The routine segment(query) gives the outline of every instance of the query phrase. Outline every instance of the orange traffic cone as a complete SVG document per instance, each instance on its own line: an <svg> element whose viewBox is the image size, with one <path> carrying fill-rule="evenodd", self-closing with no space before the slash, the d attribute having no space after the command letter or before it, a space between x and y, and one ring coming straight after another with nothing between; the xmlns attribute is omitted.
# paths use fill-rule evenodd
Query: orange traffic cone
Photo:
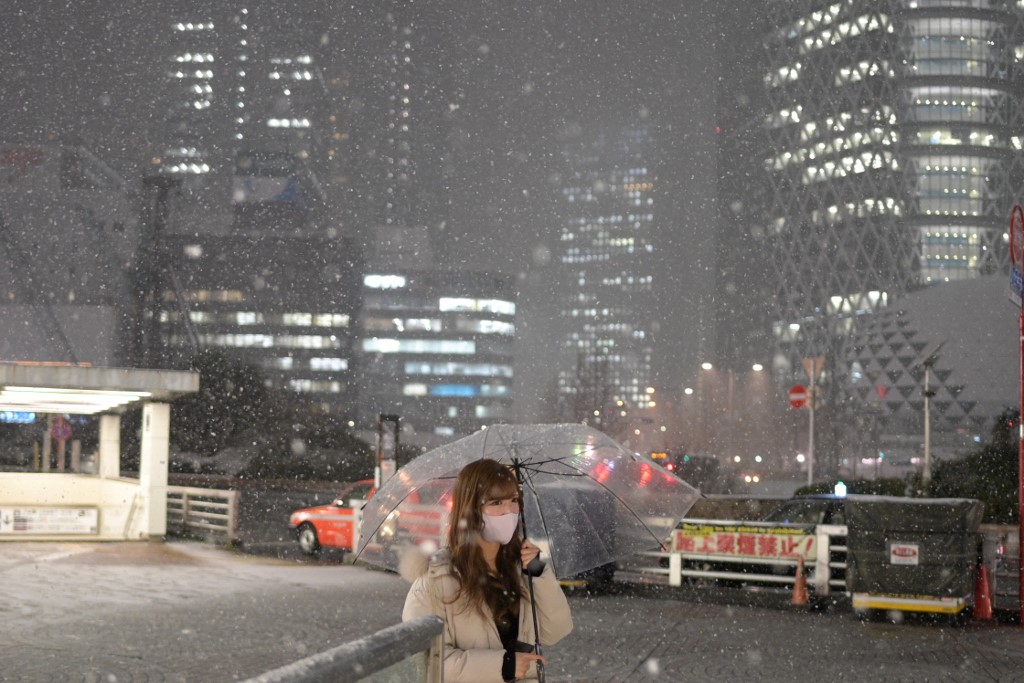
<svg viewBox="0 0 1024 683"><path fill-rule="evenodd" d="M804 575L804 565L803 558L799 558L796 571L791 603L794 605L809 605L809 600L806 578Z"/></svg>
<svg viewBox="0 0 1024 683"><path fill-rule="evenodd" d="M981 564L978 571L974 597L973 618L981 620L989 620L993 618L992 602L987 565Z"/></svg>

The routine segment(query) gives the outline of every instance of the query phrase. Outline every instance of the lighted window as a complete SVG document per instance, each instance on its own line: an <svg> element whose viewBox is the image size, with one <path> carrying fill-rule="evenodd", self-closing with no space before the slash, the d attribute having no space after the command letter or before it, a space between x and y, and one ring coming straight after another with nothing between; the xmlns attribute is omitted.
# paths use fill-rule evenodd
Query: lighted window
<svg viewBox="0 0 1024 683"><path fill-rule="evenodd" d="M363 340L363 351L367 353L429 353L470 355L476 353L476 345L474 341L454 340L427 340L405 339L372 338Z"/></svg>
<svg viewBox="0 0 1024 683"><path fill-rule="evenodd" d="M458 397L470 397L478 395L477 387L472 385L456 384L443 384L430 387L430 396Z"/></svg>
<svg viewBox="0 0 1024 683"><path fill-rule="evenodd" d="M369 274L364 276L364 286L373 289L399 289L407 286L407 280L404 276L394 275Z"/></svg>
<svg viewBox="0 0 1024 683"><path fill-rule="evenodd" d="M326 314L318 314L313 317L313 325L320 327L348 327L350 323L350 316L346 314L328 313Z"/></svg>
<svg viewBox="0 0 1024 683"><path fill-rule="evenodd" d="M309 359L309 364L310 370L317 371L342 371L348 369L348 360L343 358L329 357L315 357Z"/></svg>
<svg viewBox="0 0 1024 683"><path fill-rule="evenodd" d="M499 334L511 336L514 335L515 329L514 324L508 322L491 320L474 320L462 318L456 320L456 331L484 334Z"/></svg>
<svg viewBox="0 0 1024 683"><path fill-rule="evenodd" d="M439 310L446 312L485 312L506 315L515 315L515 303L502 300L441 297L439 301Z"/></svg>
<svg viewBox="0 0 1024 683"><path fill-rule="evenodd" d="M428 388L426 384L418 383L412 383L403 385L403 396L426 396L428 393Z"/></svg>
<svg viewBox="0 0 1024 683"><path fill-rule="evenodd" d="M259 324L263 322L263 316L261 313L253 312L239 312L235 314L235 323L241 326Z"/></svg>

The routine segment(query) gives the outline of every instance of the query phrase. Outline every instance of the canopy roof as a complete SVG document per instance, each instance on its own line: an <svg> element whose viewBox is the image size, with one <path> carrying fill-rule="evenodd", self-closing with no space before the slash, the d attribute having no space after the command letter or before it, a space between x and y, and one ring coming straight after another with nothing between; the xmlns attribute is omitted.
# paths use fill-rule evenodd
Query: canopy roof
<svg viewBox="0 0 1024 683"><path fill-rule="evenodd" d="M199 391L199 374L194 372L160 370L92 367L83 365L11 363L0 362L0 411L6 411L75 414L91 414L118 410L130 403L141 400L168 401L178 396Z"/></svg>

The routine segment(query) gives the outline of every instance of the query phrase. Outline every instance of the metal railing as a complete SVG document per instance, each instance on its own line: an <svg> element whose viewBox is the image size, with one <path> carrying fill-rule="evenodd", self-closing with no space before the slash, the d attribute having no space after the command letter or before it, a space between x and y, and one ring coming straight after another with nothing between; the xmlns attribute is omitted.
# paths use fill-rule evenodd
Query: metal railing
<svg viewBox="0 0 1024 683"><path fill-rule="evenodd" d="M169 486L167 492L167 516L168 532L175 531L181 534L192 534L206 537L217 536L229 544L236 542L239 524L239 491L233 491L191 487Z"/></svg>
<svg viewBox="0 0 1024 683"><path fill-rule="evenodd" d="M264 673L243 683L414 683L440 679L440 674L431 677L430 650L439 653L438 665L442 659L443 641L442 637L443 621L432 614L389 627L370 635Z"/></svg>

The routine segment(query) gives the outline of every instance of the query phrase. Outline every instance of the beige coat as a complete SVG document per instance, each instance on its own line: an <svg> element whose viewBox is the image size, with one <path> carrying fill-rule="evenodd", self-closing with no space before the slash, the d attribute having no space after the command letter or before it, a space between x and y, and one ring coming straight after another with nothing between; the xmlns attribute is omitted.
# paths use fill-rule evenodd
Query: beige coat
<svg viewBox="0 0 1024 683"><path fill-rule="evenodd" d="M501 673L504 651L493 616L484 617L475 609L467 608L464 600L449 604L459 585L452 575L447 552L443 550L430 560L429 565L423 565L408 594L403 613L403 621L432 614L444 619L443 679L445 683L502 683ZM570 633L573 627L568 601L548 565L541 575L533 580L538 616L541 646L554 644ZM524 597L520 605L519 640L534 644L534 629L528 590L524 576ZM437 680L437 653L432 653L432 680ZM536 681L536 668L532 664L527 677L519 680ZM413 578L414 572L405 567L402 572L406 578Z"/></svg>

